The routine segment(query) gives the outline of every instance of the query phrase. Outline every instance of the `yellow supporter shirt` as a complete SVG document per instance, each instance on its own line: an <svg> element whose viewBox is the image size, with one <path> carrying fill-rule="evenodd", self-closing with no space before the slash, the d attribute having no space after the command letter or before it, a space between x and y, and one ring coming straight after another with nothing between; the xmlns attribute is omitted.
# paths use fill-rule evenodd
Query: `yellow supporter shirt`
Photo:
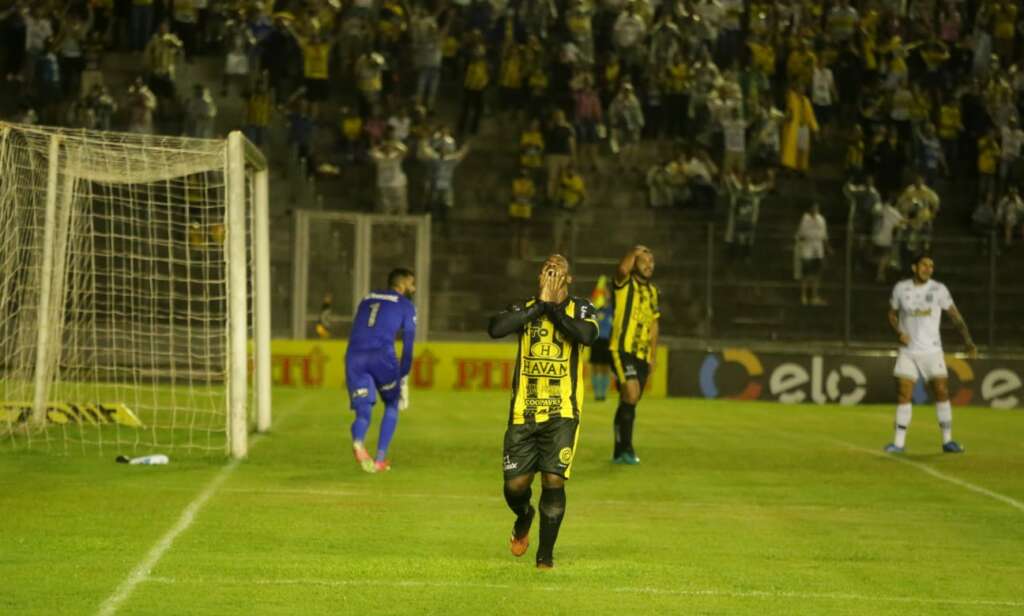
<svg viewBox="0 0 1024 616"><path fill-rule="evenodd" d="M363 128L363 119L357 115L349 116L343 117L341 121L341 127L342 133L346 140L352 142L357 141L362 134Z"/></svg>
<svg viewBox="0 0 1024 616"><path fill-rule="evenodd" d="M769 44L764 44L757 42L749 42L748 47L751 53L752 63L757 70L763 74L769 76L774 75L776 58L775 51L773 47Z"/></svg>
<svg viewBox="0 0 1024 616"><path fill-rule="evenodd" d="M846 155L846 168L849 170L859 170L863 169L864 163L865 144L863 139L857 139L848 145Z"/></svg>
<svg viewBox="0 0 1024 616"><path fill-rule="evenodd" d="M535 96L544 94L549 84L549 80L546 72L542 69L538 69L531 74L528 81L530 92Z"/></svg>
<svg viewBox="0 0 1024 616"><path fill-rule="evenodd" d="M688 69L687 64L680 62L669 65L666 69L664 79L664 87L667 93L672 94L679 94L686 91L688 76Z"/></svg>
<svg viewBox="0 0 1024 616"><path fill-rule="evenodd" d="M304 77L308 79L314 79L325 80L329 78L329 60L331 47L330 43L322 42L324 43L305 43L301 46L303 54L304 66Z"/></svg>
<svg viewBox="0 0 1024 616"><path fill-rule="evenodd" d="M585 185L582 176L577 173L563 175L560 182L560 201L562 206L569 209L576 209L583 201L585 194Z"/></svg>
<svg viewBox="0 0 1024 616"><path fill-rule="evenodd" d="M787 61L787 73L791 79L809 83L813 69L816 63L816 57L814 53L809 51L795 50L789 54Z"/></svg>
<svg viewBox="0 0 1024 616"><path fill-rule="evenodd" d="M978 140L978 147L979 151L978 158L978 172L985 175L991 175L995 173L999 155L998 145L994 139L987 136Z"/></svg>
<svg viewBox="0 0 1024 616"><path fill-rule="evenodd" d="M522 133L520 140L520 164L524 167L535 169L539 169L543 164L544 140L542 134L538 131L532 131L528 130Z"/></svg>
<svg viewBox="0 0 1024 616"><path fill-rule="evenodd" d="M455 57L459 48L459 42L457 38L453 36L446 36L443 41L442 46L442 58L451 59Z"/></svg>
<svg viewBox="0 0 1024 616"><path fill-rule="evenodd" d="M536 195L536 186L533 180L529 177L518 177L513 180L512 190L513 200L509 208L509 214L511 218L527 219L531 217L533 201Z"/></svg>
<svg viewBox="0 0 1024 616"><path fill-rule="evenodd" d="M962 123L961 111L959 105L955 104L945 104L940 107L938 132L941 139L956 139L963 128Z"/></svg>
<svg viewBox="0 0 1024 616"><path fill-rule="evenodd" d="M997 6L994 12L994 20L993 37L999 39L1013 39L1015 36L1015 28L1018 11L1017 7L1014 3L1008 2L1004 2Z"/></svg>
<svg viewBox="0 0 1024 616"><path fill-rule="evenodd" d="M464 83L465 90L478 91L482 91L488 86L490 77L486 57L478 57L471 60L466 70L466 75Z"/></svg>
<svg viewBox="0 0 1024 616"><path fill-rule="evenodd" d="M511 48L504 57L501 69L501 73L499 85L504 88L515 90L521 89L522 83L522 52L517 48Z"/></svg>
<svg viewBox="0 0 1024 616"><path fill-rule="evenodd" d="M251 96L246 103L245 115L247 124L254 126L268 126L270 121L271 103L270 95L266 93L256 93Z"/></svg>

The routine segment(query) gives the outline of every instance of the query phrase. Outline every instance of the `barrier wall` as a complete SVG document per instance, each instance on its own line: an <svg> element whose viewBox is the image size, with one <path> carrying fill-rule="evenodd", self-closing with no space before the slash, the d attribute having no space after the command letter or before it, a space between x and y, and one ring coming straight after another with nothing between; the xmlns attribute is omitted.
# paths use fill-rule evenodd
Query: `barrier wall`
<svg viewBox="0 0 1024 616"><path fill-rule="evenodd" d="M413 365L410 375L410 386L415 389L442 391L510 391L516 350L516 343L469 343L429 342L416 346ZM272 380L275 387L320 388L343 389L345 381L344 359L346 342L339 340L295 340L273 339L272 344ZM657 368L649 380L645 396L653 397L665 397L667 392L668 372L668 351L662 347L658 352ZM584 353L585 386L590 390L589 365L589 352ZM397 345L399 357L402 345Z"/></svg>
<svg viewBox="0 0 1024 616"><path fill-rule="evenodd" d="M896 353L866 353L824 354L764 351L747 348L724 347L707 350L680 350L671 352L668 395L676 396L825 404L894 403L895 383L892 374ZM1024 406L1024 361L1017 359L968 359L960 355L946 354L951 396L954 405L973 405L997 408L1019 408ZM930 395L923 381L918 381L914 391L914 402L921 403L929 401Z"/></svg>

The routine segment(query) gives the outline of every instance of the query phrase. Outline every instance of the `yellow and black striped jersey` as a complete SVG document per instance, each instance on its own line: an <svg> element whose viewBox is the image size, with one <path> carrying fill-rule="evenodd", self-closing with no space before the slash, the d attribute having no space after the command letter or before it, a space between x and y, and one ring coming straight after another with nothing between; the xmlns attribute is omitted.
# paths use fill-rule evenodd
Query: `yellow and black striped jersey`
<svg viewBox="0 0 1024 616"><path fill-rule="evenodd" d="M525 324L521 331L513 375L510 409L510 424L524 424L528 416L538 423L547 421L552 417L579 418L583 406L584 394L583 363L581 359L582 343L571 340L559 330L547 313ZM587 299L570 297L553 309L563 311L568 318L593 323L595 337L598 327L595 308ZM528 309L538 301L531 298L522 309Z"/></svg>
<svg viewBox="0 0 1024 616"><path fill-rule="evenodd" d="M614 314L609 347L611 351L635 355L639 359L648 360L651 352L651 331L654 321L660 317L659 302L659 291L653 283L643 281L631 274L625 282L614 285Z"/></svg>

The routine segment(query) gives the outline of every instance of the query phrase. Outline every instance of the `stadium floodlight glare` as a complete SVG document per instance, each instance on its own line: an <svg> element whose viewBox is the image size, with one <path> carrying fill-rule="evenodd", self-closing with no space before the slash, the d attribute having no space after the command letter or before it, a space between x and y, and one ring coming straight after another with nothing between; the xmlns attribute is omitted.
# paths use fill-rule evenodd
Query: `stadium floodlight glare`
<svg viewBox="0 0 1024 616"><path fill-rule="evenodd" d="M268 170L262 154L237 131L221 141L27 126L0 122L0 441L18 449L42 446L67 452L78 448L114 452L165 450L227 453L244 458L250 421L260 432L270 428Z"/></svg>

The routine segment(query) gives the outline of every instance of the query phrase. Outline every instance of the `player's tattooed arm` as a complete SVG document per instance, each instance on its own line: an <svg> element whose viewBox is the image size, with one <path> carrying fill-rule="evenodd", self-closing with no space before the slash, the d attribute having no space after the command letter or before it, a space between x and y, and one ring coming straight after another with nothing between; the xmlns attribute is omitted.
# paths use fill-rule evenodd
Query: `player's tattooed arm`
<svg viewBox="0 0 1024 616"><path fill-rule="evenodd" d="M958 310L955 305L951 305L946 311L954 325L960 333L963 339L970 357L975 357L977 354L977 348L972 338L967 325L961 314Z"/></svg>
<svg viewBox="0 0 1024 616"><path fill-rule="evenodd" d="M900 344L905 345L909 344L909 336L899 328L899 319L898 310L890 309L888 313L888 320L891 327L899 340Z"/></svg>
<svg viewBox="0 0 1024 616"><path fill-rule="evenodd" d="M543 302L536 302L530 306L514 305L489 319L488 334L493 338L500 338L514 332L520 331L529 323L542 315L545 307Z"/></svg>

